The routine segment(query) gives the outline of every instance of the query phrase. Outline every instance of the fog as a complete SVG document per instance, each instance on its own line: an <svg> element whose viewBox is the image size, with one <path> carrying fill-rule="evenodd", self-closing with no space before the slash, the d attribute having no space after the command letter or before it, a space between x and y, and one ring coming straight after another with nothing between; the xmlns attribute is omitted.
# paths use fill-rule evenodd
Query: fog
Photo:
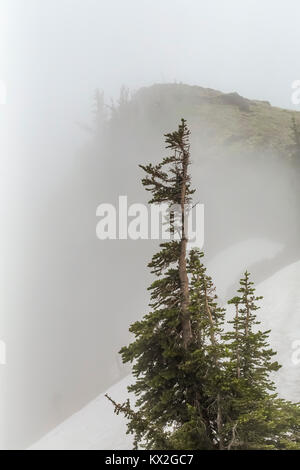
<svg viewBox="0 0 300 470"><path fill-rule="evenodd" d="M1 161L0 166L1 253L0 336L7 344L7 365L0 365L0 448L25 448L128 372L120 363L117 352L129 340L128 325L146 312L148 297L146 289L151 279L145 267L157 244L149 241L100 242L96 237L96 206L102 202L116 203L119 195L127 194L131 202L145 202L147 197L140 183L141 173L137 164L159 160L164 154L163 133L174 130L185 109L171 112L168 99L160 95L137 92L142 87L181 83L237 93L250 99L269 101L274 106L299 110L291 101L292 81L299 79L298 57L300 4L295 0L226 0L109 0L0 0L0 79L6 82L8 101L0 106ZM206 239L204 248L209 261L226 249L248 239L267 240L279 247L266 264L264 257L252 261L257 281L264 280L278 268L298 259L299 209L298 172L278 155L268 152L246 152L238 158L221 148L212 159L205 157L208 148L204 137L210 130L204 125L202 142L196 136L196 120L191 114L189 122L192 133L193 181L197 190L197 196L206 206ZM94 96L96 88L104 91L106 122L100 126L96 119ZM125 85L132 95L125 107L118 107L120 88ZM218 279L226 280L231 269L228 265ZM160 115L152 114L155 102L162 106ZM111 113L111 99L116 104L117 114ZM221 290L224 296L233 289ZM238 273L232 272L233 283Z"/></svg>

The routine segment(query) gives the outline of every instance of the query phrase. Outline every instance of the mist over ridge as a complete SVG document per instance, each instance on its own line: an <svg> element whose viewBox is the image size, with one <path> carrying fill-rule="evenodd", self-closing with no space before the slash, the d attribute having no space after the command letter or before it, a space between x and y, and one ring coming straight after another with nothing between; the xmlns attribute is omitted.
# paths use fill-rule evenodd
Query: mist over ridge
<svg viewBox="0 0 300 470"><path fill-rule="evenodd" d="M119 348L129 341L128 325L148 311L148 287L153 279L146 266L159 244L155 241L137 240L101 241L96 238L96 207L104 201L116 205L119 195L127 195L129 203L149 201L141 184L142 172L138 165L158 162L166 154L164 134L177 128L181 118L185 118L191 130L192 184L196 189L195 200L205 204L205 262L216 283L221 304L231 295L242 270L249 268L256 283L263 283L299 259L299 160L296 155L292 119L300 129L299 105L291 103L292 83L299 78L297 67L300 5L294 0L242 0L168 0L154 2L149 0L2 0L0 7L0 78L7 83L7 104L0 107L1 135L0 208L2 225L1 246L0 338L6 340L8 364L0 372L0 448L26 447L127 374L118 354Z"/></svg>

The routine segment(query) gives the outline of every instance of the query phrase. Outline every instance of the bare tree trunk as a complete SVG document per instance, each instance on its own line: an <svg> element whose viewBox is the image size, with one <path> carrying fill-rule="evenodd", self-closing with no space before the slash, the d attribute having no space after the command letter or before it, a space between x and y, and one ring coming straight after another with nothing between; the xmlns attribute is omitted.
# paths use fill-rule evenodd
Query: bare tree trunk
<svg viewBox="0 0 300 470"><path fill-rule="evenodd" d="M180 246L179 269L179 273L181 288L181 316L184 348L187 349L189 343L192 337L192 333L191 326L189 308L189 285L186 262L187 252L187 243L188 241L186 233L186 218L185 209L186 197L187 175L189 160L189 151L182 148L182 176L180 200L181 214L181 241Z"/></svg>
<svg viewBox="0 0 300 470"><path fill-rule="evenodd" d="M186 250L187 240L182 238L181 243L181 247L179 263L179 273L181 285L181 295L182 299L181 304L181 308L183 339L183 344L185 349L186 349L191 339L192 335L190 318L189 309L188 311L189 305L189 288L187 272L186 263Z"/></svg>
<svg viewBox="0 0 300 470"><path fill-rule="evenodd" d="M232 431L232 438L229 444L228 445L227 450L231 450L232 446L235 444L236 436L237 423L233 426Z"/></svg>

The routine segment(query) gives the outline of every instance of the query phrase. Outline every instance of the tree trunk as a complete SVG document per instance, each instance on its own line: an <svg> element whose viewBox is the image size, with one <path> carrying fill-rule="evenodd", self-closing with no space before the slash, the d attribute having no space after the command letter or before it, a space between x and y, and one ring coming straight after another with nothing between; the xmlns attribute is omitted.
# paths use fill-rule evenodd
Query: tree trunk
<svg viewBox="0 0 300 470"><path fill-rule="evenodd" d="M190 317L189 310L189 288L187 272L186 263L186 250L187 240L182 238L181 243L181 247L179 263L179 272L181 287L181 299L182 297L181 306L181 315L183 338L183 343L185 350L187 348L192 336Z"/></svg>
<svg viewBox="0 0 300 470"><path fill-rule="evenodd" d="M181 241L180 246L179 269L179 273L181 288L181 317L183 337L183 345L186 350L192 337L192 333L191 326L189 308L189 285L186 262L187 250L187 243L188 241L186 233L186 217L185 210L186 196L187 174L189 159L189 152L182 148L182 176L180 200L181 214Z"/></svg>

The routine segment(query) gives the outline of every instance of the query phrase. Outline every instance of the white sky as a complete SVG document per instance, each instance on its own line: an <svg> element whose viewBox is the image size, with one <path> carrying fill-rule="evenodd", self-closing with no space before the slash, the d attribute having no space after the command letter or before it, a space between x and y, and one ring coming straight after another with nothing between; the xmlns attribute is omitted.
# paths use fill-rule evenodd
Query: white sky
<svg viewBox="0 0 300 470"><path fill-rule="evenodd" d="M89 122L91 118L92 98L95 88L104 89L108 102L111 96L116 97L121 86L125 85L133 90L156 82L180 82L218 89L225 92L236 91L249 98L268 100L274 105L298 109L291 102L291 83L300 78L299 59L300 30L299 26L300 4L298 0L89 0L0 0L0 79L5 80L7 85L7 101L5 122L11 124L14 136L18 128L19 140L36 146L39 140L50 141L58 149L79 143L82 137L76 125L77 121Z"/></svg>
<svg viewBox="0 0 300 470"><path fill-rule="evenodd" d="M234 90L251 98L269 99L275 105L290 107L290 86L292 81L300 77L298 62L300 35L299 23L300 5L298 0L84 0L2 0L1 4L6 18L6 70L0 70L12 91L25 83L27 93L35 92L36 104L47 96L54 112L58 101L63 100L63 106L79 112L80 106L87 103L95 87L101 87L110 95L115 95L122 84L135 88L157 82L180 81L230 91Z"/></svg>

